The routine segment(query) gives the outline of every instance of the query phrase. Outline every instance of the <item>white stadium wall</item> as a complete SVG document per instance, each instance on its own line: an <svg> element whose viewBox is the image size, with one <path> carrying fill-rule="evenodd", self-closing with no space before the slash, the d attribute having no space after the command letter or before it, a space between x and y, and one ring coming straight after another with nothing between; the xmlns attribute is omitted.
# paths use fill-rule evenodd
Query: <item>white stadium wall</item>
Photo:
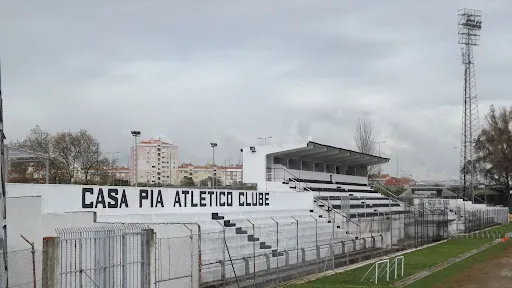
<svg viewBox="0 0 512 288"><path fill-rule="evenodd" d="M309 192L301 193L285 192L199 189L174 188L128 187L111 187L72 185L24 184L9 184L9 197L14 198L23 197L24 201L28 197L41 197L41 206L40 210L42 214L54 214L74 212L96 212L101 215L186 214L231 213L269 211L278 211L290 209L297 210L309 210L313 208L313 194ZM290 205L290 197L293 197L293 206Z"/></svg>
<svg viewBox="0 0 512 288"><path fill-rule="evenodd" d="M243 148L243 161L244 165L243 174L243 178L245 183L251 183L258 184L258 190L261 190L266 180L267 155L273 153L280 152L288 150L292 150L307 147L307 142L301 142L303 143L280 145L252 146L254 149L254 153L249 147Z"/></svg>

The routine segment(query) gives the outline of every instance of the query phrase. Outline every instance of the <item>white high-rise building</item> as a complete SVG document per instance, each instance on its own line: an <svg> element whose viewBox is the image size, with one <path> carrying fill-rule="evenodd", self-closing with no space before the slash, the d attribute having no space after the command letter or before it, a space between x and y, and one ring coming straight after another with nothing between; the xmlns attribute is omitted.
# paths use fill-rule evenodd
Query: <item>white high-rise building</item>
<svg viewBox="0 0 512 288"><path fill-rule="evenodd" d="M137 156L138 160L137 171L137 183L143 183L154 184L159 183L165 185L174 185L178 184L178 146L174 143L165 142L159 139L152 139L142 141L137 144ZM132 145L131 149L130 166L131 180L132 186L135 182L135 151Z"/></svg>

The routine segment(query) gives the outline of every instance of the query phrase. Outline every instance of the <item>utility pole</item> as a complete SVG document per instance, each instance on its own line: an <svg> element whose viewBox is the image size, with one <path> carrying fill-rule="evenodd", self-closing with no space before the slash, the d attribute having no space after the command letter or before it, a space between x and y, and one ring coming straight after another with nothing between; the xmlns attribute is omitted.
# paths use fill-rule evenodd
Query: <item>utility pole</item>
<svg viewBox="0 0 512 288"><path fill-rule="evenodd" d="M107 155L113 154L112 155L112 161L110 166L111 171L110 176L109 184L110 184L112 180L112 183L114 183L110 185L116 184L115 183L115 179L114 175L115 171L115 155L121 152L108 152Z"/></svg>
<svg viewBox="0 0 512 288"><path fill-rule="evenodd" d="M387 142L385 141L375 141L374 143L378 144L378 155L380 158L381 154L381 144L385 144ZM380 177L381 173L381 164L379 164L378 174Z"/></svg>
<svg viewBox="0 0 512 288"><path fill-rule="evenodd" d="M399 176L399 168L398 170L399 162L398 160L399 156L398 152L397 150L396 165L396 176L398 180Z"/></svg>

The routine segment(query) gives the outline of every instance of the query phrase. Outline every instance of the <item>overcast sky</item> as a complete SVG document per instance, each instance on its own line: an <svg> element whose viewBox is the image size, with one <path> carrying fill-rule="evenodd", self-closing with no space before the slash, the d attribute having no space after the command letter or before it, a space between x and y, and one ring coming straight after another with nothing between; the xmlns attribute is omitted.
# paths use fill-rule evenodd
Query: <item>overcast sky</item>
<svg viewBox="0 0 512 288"><path fill-rule="evenodd" d="M463 70L457 38L457 9L465 7L484 10L481 43L475 50L480 111L482 118L490 104L510 105L509 83L512 76L512 1L325 1L127 1L11 0L0 2L0 49L6 133L9 140L21 139L37 124L52 132L85 129L98 136L105 151L120 151L121 163L127 163L132 129L141 130L144 138L159 137L178 142L180 160L197 164L211 160L210 141L219 142L216 159L238 161L241 147L258 143L258 137L271 136L274 144L308 139L335 146L355 149L352 133L356 118L366 112L373 116L378 140L388 142L380 147L382 155L393 159L385 170L396 173L396 152L401 170L420 179L447 179L458 176L459 152L454 146L460 146Z"/></svg>

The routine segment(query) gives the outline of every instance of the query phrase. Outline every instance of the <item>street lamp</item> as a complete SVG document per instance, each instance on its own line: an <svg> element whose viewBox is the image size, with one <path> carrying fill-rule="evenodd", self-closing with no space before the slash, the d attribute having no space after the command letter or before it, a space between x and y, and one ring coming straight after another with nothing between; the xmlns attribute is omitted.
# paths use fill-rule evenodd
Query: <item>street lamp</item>
<svg viewBox="0 0 512 288"><path fill-rule="evenodd" d="M110 179L113 183L110 185L114 185L115 183L114 174L115 170L114 172L115 167L114 166L115 158L115 154L119 154L121 152L109 152L105 154L108 154L106 155L112 154L111 170L110 177L112 179Z"/></svg>
<svg viewBox="0 0 512 288"><path fill-rule="evenodd" d="M210 144L212 148L212 180L212 184L214 190L215 188L215 155L215 148L216 146L217 148L218 144L214 142L211 142Z"/></svg>
<svg viewBox="0 0 512 288"><path fill-rule="evenodd" d="M136 188L138 186L137 181L138 183L137 173L138 175L138 162L137 143L137 138L141 136L141 132L139 131L133 130L132 129L131 134L134 138L134 158L135 156L134 163L134 183Z"/></svg>
<svg viewBox="0 0 512 288"><path fill-rule="evenodd" d="M380 150L381 152L380 148L380 145L383 144L387 143L385 142L387 141L374 141L375 144L378 144L378 154L379 158L381 155ZM379 164L379 177L381 174L381 164Z"/></svg>
<svg viewBox="0 0 512 288"><path fill-rule="evenodd" d="M271 139L272 137L273 136L269 136L265 137L258 137L259 140L264 140L264 145L266 145L267 139Z"/></svg>

